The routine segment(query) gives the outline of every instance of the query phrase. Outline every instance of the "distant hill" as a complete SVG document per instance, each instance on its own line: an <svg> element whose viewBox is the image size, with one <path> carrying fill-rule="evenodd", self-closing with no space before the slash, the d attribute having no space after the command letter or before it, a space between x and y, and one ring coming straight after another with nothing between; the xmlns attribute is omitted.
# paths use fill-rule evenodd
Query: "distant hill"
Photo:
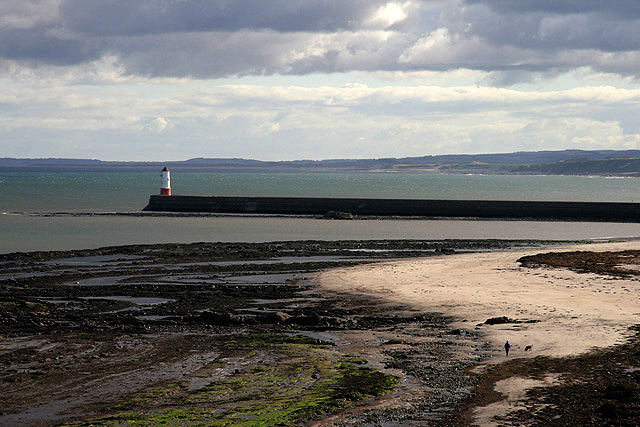
<svg viewBox="0 0 640 427"><path fill-rule="evenodd" d="M512 170L515 173L549 174L572 175L621 175L640 176L640 158L613 158L615 159L593 160L581 160L563 161L552 164L529 165L517 167Z"/></svg>
<svg viewBox="0 0 640 427"><path fill-rule="evenodd" d="M487 154L439 155L416 157L365 159L337 159L319 160L265 161L236 158L196 158L183 161L151 162L132 162L104 161L93 159L66 159L60 158L30 159L0 158L0 171L98 171L113 172L118 171L135 172L158 171L167 165L171 170L200 172L213 171L279 172L290 171L372 171L381 170L404 171L427 171L451 173L545 174L561 174L582 175L587 174L640 176L640 150L626 150L622 151L606 150L565 150Z"/></svg>

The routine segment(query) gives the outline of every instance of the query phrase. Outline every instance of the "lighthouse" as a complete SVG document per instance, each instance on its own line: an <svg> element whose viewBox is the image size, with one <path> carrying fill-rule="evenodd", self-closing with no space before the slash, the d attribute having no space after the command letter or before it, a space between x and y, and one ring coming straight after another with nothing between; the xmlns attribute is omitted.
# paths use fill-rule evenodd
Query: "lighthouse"
<svg viewBox="0 0 640 427"><path fill-rule="evenodd" d="M164 195L169 196L171 195L170 174L170 173L169 169L165 166L161 174L162 179L162 183L160 193L160 195Z"/></svg>

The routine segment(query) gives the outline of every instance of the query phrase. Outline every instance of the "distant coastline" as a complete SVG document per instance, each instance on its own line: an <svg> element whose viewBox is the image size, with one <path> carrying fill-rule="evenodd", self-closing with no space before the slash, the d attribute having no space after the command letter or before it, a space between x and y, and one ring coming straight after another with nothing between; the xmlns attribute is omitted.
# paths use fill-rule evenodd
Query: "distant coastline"
<svg viewBox="0 0 640 427"><path fill-rule="evenodd" d="M460 154L394 158L267 161L237 158L195 158L182 161L150 162L128 161L105 161L94 159L41 158L35 159L0 158L0 172L141 172L158 171L166 166L173 170L186 172L414 172L460 174L506 174L529 175L581 175L635 177L640 176L640 150L564 150L485 154Z"/></svg>

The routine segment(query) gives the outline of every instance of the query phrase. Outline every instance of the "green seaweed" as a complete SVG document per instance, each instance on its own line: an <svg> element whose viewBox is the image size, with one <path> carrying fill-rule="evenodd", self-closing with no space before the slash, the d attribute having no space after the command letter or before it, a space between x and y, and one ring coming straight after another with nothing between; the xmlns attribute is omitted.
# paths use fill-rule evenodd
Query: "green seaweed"
<svg viewBox="0 0 640 427"><path fill-rule="evenodd" d="M253 362L221 379L216 379L198 389L189 389L187 380L162 382L137 393L110 409L108 415L72 425L85 427L146 426L279 426L296 425L302 421L314 419L343 410L361 400L384 395L396 389L398 384L397 378L365 366L366 360L356 355L338 353L316 340L304 337L270 333L239 335L225 348L239 349L246 354L257 352L267 352L272 359L270 363ZM222 354L221 358L193 373L193 377L204 378L225 366Z"/></svg>

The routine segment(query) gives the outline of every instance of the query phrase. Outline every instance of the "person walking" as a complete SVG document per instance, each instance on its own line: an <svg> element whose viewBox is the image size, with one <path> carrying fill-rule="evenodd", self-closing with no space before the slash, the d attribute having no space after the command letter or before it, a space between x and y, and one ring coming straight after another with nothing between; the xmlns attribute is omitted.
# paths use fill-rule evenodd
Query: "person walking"
<svg viewBox="0 0 640 427"><path fill-rule="evenodd" d="M504 345L506 356L508 356L511 346L508 340L507 340Z"/></svg>

